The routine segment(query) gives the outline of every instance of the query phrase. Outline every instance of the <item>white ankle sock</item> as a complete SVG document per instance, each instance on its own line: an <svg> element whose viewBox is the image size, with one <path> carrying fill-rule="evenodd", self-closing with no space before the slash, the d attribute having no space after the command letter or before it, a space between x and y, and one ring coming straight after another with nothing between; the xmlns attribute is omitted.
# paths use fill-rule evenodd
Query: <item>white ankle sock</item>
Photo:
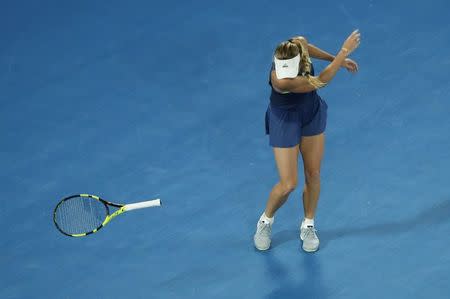
<svg viewBox="0 0 450 299"><path fill-rule="evenodd" d="M314 228L314 219L304 218L304 220L303 220L301 225L302 225L303 228L305 228L309 226L313 226Z"/></svg>
<svg viewBox="0 0 450 299"><path fill-rule="evenodd" d="M265 211L261 216L259 220L260 221L271 224L273 224L274 220L274 217L270 218L266 216Z"/></svg>

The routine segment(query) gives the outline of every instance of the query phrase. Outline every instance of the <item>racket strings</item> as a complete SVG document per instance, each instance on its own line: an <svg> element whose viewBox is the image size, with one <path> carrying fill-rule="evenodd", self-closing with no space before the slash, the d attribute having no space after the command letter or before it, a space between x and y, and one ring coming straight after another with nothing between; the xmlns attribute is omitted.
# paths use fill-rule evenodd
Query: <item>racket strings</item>
<svg viewBox="0 0 450 299"><path fill-rule="evenodd" d="M81 234L90 232L100 227L108 214L108 209L103 203L95 199L86 197L77 197L66 200L60 203L55 212L55 221L60 229L67 234Z"/></svg>

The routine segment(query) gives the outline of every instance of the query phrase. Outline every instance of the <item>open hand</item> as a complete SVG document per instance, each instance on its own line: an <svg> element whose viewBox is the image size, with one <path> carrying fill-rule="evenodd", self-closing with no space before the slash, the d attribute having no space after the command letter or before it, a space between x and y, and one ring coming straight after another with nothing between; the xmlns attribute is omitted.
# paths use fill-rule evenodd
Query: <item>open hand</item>
<svg viewBox="0 0 450 299"><path fill-rule="evenodd" d="M359 31L360 30L354 30L350 35L345 41L342 47L346 49L347 54L346 56L350 55L359 45L361 41L361 35Z"/></svg>

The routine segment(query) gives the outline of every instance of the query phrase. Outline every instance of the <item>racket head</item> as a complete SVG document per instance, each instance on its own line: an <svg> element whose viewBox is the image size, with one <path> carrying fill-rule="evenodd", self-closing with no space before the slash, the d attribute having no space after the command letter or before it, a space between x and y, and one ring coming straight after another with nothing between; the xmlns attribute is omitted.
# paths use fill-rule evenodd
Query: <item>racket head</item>
<svg viewBox="0 0 450 299"><path fill-rule="evenodd" d="M53 215L53 220L56 227L63 235L74 237L82 237L96 232L109 222L110 218L110 211L108 205L111 205L117 207L121 207L121 205L111 203L104 200L97 196L88 194L76 194L63 198L55 207Z"/></svg>

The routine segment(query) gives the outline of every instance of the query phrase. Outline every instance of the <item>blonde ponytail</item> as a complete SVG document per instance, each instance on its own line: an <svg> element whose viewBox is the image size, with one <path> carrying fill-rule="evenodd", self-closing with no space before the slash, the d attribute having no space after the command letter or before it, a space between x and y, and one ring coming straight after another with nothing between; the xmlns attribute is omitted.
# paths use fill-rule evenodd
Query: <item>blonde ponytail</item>
<svg viewBox="0 0 450 299"><path fill-rule="evenodd" d="M325 86L327 84L326 83L322 81L317 77L311 76L311 61L308 50L307 49L304 45L303 42L297 39L299 41L296 44L300 46L301 58L301 69L302 75L306 77L309 83L317 89Z"/></svg>

